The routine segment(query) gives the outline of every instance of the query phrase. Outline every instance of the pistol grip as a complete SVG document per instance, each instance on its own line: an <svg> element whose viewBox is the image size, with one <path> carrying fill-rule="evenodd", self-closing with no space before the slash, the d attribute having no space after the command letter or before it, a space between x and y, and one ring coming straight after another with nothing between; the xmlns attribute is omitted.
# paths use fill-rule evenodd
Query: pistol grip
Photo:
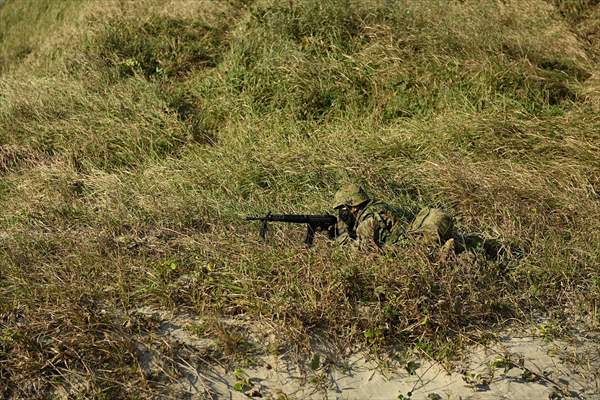
<svg viewBox="0 0 600 400"><path fill-rule="evenodd" d="M307 229L307 231L304 243L305 243L306 247L310 247L313 245L315 232L316 232L316 226L313 224L308 224Z"/></svg>
<svg viewBox="0 0 600 400"><path fill-rule="evenodd" d="M262 241L266 241L268 230L268 222L266 219L262 221L260 231L260 237L264 240Z"/></svg>

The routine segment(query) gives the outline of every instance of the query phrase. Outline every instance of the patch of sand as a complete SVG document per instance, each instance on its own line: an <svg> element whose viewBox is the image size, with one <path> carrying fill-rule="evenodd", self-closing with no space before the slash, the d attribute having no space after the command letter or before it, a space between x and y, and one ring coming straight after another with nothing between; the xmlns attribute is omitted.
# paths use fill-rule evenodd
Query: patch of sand
<svg viewBox="0 0 600 400"><path fill-rule="evenodd" d="M416 399L558 399L563 398L600 399L600 337L591 335L579 335L568 341L560 340L547 341L538 336L509 332L496 343L488 346L475 345L469 349L467 361L449 372L439 363L423 358L414 360L411 369L399 364L384 368L365 353L357 353L341 362L329 361L326 349L315 349L318 358L301 363L291 361L286 355L259 355L255 357L255 366L235 371L228 370L223 366L201 360L184 365L187 378L179 382L174 390L187 398L246 399L252 397L274 399L399 399L407 398ZM189 317L172 318L162 323L161 334L167 339L185 343L193 348L210 346L210 340L197 338L184 327L199 321ZM241 325L241 321L228 321L227 323Z"/></svg>

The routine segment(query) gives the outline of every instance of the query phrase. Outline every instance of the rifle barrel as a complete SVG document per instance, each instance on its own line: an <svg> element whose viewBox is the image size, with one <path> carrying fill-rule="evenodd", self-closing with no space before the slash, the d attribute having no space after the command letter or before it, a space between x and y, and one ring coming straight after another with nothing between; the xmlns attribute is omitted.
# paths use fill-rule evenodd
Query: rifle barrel
<svg viewBox="0 0 600 400"><path fill-rule="evenodd" d="M269 214L264 217L251 216L244 218L248 221L257 220L261 221L274 222L303 223L323 223L334 224L337 222L337 218L332 215L327 214L321 215L293 214Z"/></svg>

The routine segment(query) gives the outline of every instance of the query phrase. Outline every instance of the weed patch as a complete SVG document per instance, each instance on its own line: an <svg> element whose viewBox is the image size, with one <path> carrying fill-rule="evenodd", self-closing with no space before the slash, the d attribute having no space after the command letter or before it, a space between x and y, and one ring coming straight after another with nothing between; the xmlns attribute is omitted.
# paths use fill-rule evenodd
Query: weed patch
<svg viewBox="0 0 600 400"><path fill-rule="evenodd" d="M168 86L163 94L168 107L175 112L179 121L186 126L193 142L200 144L216 145L218 141L218 133L221 124L223 124L224 116L212 112L202 106L203 101L195 95L184 89L174 88Z"/></svg>
<svg viewBox="0 0 600 400"><path fill-rule="evenodd" d="M139 73L148 78L161 77L182 78L195 69L213 68L220 62L223 52L228 48L223 28L211 26L201 21L175 18L153 16L143 21L115 19L107 23L104 30L89 49L90 55L103 61L108 69L119 78L129 77Z"/></svg>

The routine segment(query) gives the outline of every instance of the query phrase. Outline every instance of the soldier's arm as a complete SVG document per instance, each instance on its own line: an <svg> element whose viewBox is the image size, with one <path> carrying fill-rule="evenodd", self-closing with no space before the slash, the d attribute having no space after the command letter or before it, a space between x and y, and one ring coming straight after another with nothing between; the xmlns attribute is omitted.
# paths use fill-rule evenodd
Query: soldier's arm
<svg viewBox="0 0 600 400"><path fill-rule="evenodd" d="M335 228L335 243L338 245L346 245L350 243L355 242L355 238L350 234L349 229L347 225L344 221L339 220Z"/></svg>
<svg viewBox="0 0 600 400"><path fill-rule="evenodd" d="M356 229L356 234L360 249L368 249L377 248L381 247L381 243L379 243L379 232L380 226L379 222L373 215L369 215L364 219L359 224Z"/></svg>

